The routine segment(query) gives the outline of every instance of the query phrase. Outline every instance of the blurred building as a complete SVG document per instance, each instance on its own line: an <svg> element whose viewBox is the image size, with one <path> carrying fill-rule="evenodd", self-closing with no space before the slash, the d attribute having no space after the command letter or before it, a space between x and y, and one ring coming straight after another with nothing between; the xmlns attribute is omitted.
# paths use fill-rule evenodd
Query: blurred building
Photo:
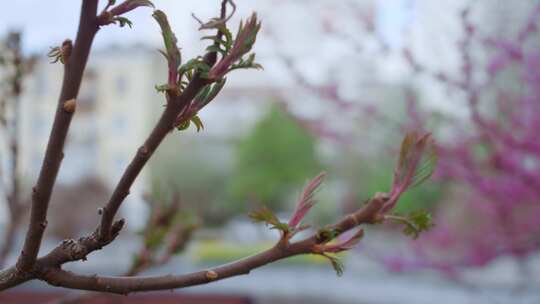
<svg viewBox="0 0 540 304"><path fill-rule="evenodd" d="M99 178L111 191L139 147L145 140L162 111L165 101L163 95L155 92L154 85L166 82L166 63L155 49L139 45L120 48L113 47L93 52L84 75L75 113L65 147L65 155L57 182L67 186L76 184L88 178ZM246 132L248 126L254 123L266 107L260 105L277 95L276 90L260 73L248 71L235 73L224 90L211 106L203 110L200 115L205 125L204 132L187 131L182 134L182 139L172 138L168 141L187 141L191 138L208 142L207 156L215 162L230 161L230 140ZM22 100L21 149L20 157L21 169L27 183L34 183L40 170L61 87L63 73L62 64L50 64L44 58L36 66L34 73L28 78ZM149 190L149 170L147 167L137 179L124 206L124 215L130 219L130 228L138 227L145 220L145 208L141 198L143 193Z"/></svg>

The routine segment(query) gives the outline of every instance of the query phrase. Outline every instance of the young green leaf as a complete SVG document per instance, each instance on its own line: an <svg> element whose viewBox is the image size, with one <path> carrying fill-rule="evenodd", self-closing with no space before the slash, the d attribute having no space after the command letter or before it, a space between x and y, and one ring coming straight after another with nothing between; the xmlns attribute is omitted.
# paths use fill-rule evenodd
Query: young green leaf
<svg viewBox="0 0 540 304"><path fill-rule="evenodd" d="M152 15L159 25L162 31L162 35L166 50L166 56L168 63L169 72L168 83L170 85L176 85L178 76L178 69L181 64L181 54L177 45L177 39L171 28L166 15L161 10L156 10Z"/></svg>
<svg viewBox="0 0 540 304"><path fill-rule="evenodd" d="M201 77L206 78L210 69L210 66L204 61L202 57L198 56L198 57L191 59L187 62L179 67L178 70L179 77L182 78L183 75L186 74L188 80L191 80L192 75L196 73L200 73Z"/></svg>
<svg viewBox="0 0 540 304"><path fill-rule="evenodd" d="M261 23L257 20L257 15L254 13L245 23L241 22L239 26L237 34L232 45L227 53L210 71L208 75L210 79L219 79L232 70L231 68L235 69L239 68L254 67L260 68L261 66L253 62L254 58L254 55L250 55L247 59L241 59L244 55L250 52L256 40L257 35L261 27Z"/></svg>
<svg viewBox="0 0 540 304"><path fill-rule="evenodd" d="M387 215L386 218L395 221L404 225L403 232L404 234L413 238L413 239L417 239L421 233L428 230L434 226L431 214L425 210L418 210L410 213L406 216L394 215Z"/></svg>
<svg viewBox="0 0 540 304"><path fill-rule="evenodd" d="M196 115L192 117L191 120L195 125L197 130L197 132L204 129L204 125L203 125L202 121L199 116Z"/></svg>
<svg viewBox="0 0 540 304"><path fill-rule="evenodd" d="M192 17L200 24L200 26L199 30L216 29L222 30L225 26L227 21L233 16L236 10L236 6L234 2L231 0L226 0L226 4L228 4L232 6L232 12L228 15L230 16L223 16L224 18L219 17L221 18L214 17L216 18L211 18L209 22L204 22L202 21L193 14L192 13Z"/></svg>
<svg viewBox="0 0 540 304"><path fill-rule="evenodd" d="M222 78L214 83L214 84L207 85L195 98L193 103L195 107L196 111L198 111L201 109L213 100L219 93L224 86L226 82L226 78Z"/></svg>
<svg viewBox="0 0 540 304"><path fill-rule="evenodd" d="M316 237L318 241L319 242L324 243L328 242L333 239L338 235L338 231L337 231L334 229L324 228L322 228L317 231Z"/></svg>
<svg viewBox="0 0 540 304"><path fill-rule="evenodd" d="M50 59L51 57L51 62L49 63L55 63L59 61L63 64L65 63L63 57L62 52L60 47L51 47L51 48L47 55Z"/></svg>
<svg viewBox="0 0 540 304"><path fill-rule="evenodd" d="M264 223L267 225L271 226L271 229L276 229L280 230L284 232L288 232L291 228L285 223L280 222L278 218L274 214L272 211L265 207L264 207L256 211L250 212L248 216L252 219L253 222L260 223Z"/></svg>
<svg viewBox="0 0 540 304"><path fill-rule="evenodd" d="M176 126L177 130L181 131L186 130L188 129L191 123L191 120L187 120L183 122L182 122L178 125Z"/></svg>
<svg viewBox="0 0 540 304"><path fill-rule="evenodd" d="M383 213L388 211L395 207L401 195L411 187L419 185L428 179L432 174L435 168L437 160L437 155L434 140L429 132L421 136L415 132L410 132L404 139L401 145L399 160L394 171L394 175L389 199L382 209Z"/></svg>
<svg viewBox="0 0 540 304"><path fill-rule="evenodd" d="M336 272L337 276L342 276L344 272L344 265L340 259L338 257L329 255L327 254L320 254L329 260L332 266Z"/></svg>
<svg viewBox="0 0 540 304"><path fill-rule="evenodd" d="M419 235L420 233L428 230L433 227L432 217L431 214L424 210L419 210L410 213L407 217L408 221L406 226L403 231L407 235L412 236L415 240Z"/></svg>
<svg viewBox="0 0 540 304"><path fill-rule="evenodd" d="M131 29L133 25L133 24L128 18L124 17L114 17L113 20L114 23L118 22L120 27L125 27L123 26L128 25Z"/></svg>
<svg viewBox="0 0 540 304"><path fill-rule="evenodd" d="M255 53L251 53L248 57L249 58L245 59L241 58L238 62L234 64L229 68L228 72L238 69L258 69L262 70L264 69L262 65L254 62L255 58Z"/></svg>

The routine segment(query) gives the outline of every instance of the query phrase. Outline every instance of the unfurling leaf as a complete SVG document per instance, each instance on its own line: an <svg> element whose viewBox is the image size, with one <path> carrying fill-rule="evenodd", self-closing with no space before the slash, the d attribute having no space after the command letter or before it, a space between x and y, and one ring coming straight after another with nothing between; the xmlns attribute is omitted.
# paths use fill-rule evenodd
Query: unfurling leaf
<svg viewBox="0 0 540 304"><path fill-rule="evenodd" d="M51 48L47 55L50 59L51 57L51 62L49 63L55 63L59 61L63 64L65 63L62 57L62 52L60 47L51 47Z"/></svg>
<svg viewBox="0 0 540 304"><path fill-rule="evenodd" d="M206 104L205 102L208 95L212 87L212 85L210 84L208 85L207 85L202 89L200 91L196 96L194 99L194 100L193 104L197 105L202 104Z"/></svg>
<svg viewBox="0 0 540 304"><path fill-rule="evenodd" d="M98 17L98 25L107 25L113 23L118 23L122 27L128 25L131 29L132 23L129 19L120 16L139 7L154 7L153 3L148 0L127 0L107 11L103 11ZM106 8L107 8L115 4L116 1L107 1L109 2Z"/></svg>
<svg viewBox="0 0 540 304"><path fill-rule="evenodd" d="M411 182L411 187L418 186L431 177L436 167L437 162L438 158L435 146L432 142L432 138L426 138L426 145L425 150L416 168L413 179Z"/></svg>
<svg viewBox="0 0 540 304"><path fill-rule="evenodd" d="M392 187L390 194L390 198L383 208L383 212L387 212L395 206L401 195L411 187L419 185L428 179L432 174L436 166L437 158L435 143L430 133L427 133L421 136L415 132L410 132L404 139L401 146L399 159L394 172Z"/></svg>
<svg viewBox="0 0 540 304"><path fill-rule="evenodd" d="M182 131L188 129L191 123L191 120L187 120L180 123L180 124L176 126L177 130Z"/></svg>
<svg viewBox="0 0 540 304"><path fill-rule="evenodd" d="M338 235L338 231L337 231L334 229L324 228L320 228L322 229L319 229L316 235L317 241L321 243L325 243L328 242L333 239Z"/></svg>
<svg viewBox="0 0 540 304"><path fill-rule="evenodd" d="M227 0L226 2L231 5L233 9L231 13L227 16L223 18L215 18L209 19L211 20L207 22L203 22L193 14L192 15L193 18L198 22L199 22L200 26L199 30L214 29L221 29L225 28L226 23L234 14L236 10L236 6L234 2L231 0Z"/></svg>
<svg viewBox="0 0 540 304"><path fill-rule="evenodd" d="M227 73L234 69L241 68L261 68L261 66L254 63L254 54L250 55L247 59L242 59L243 56L250 52L256 40L257 35L261 27L261 23L257 20L257 15L254 13L244 24L241 22L236 36L234 42L224 57L210 70L209 77L211 79L220 79ZM225 47L225 51L229 46L225 45L218 39L218 45ZM228 43L226 39L224 43Z"/></svg>
<svg viewBox="0 0 540 304"><path fill-rule="evenodd" d="M197 130L197 132L204 129L204 125L203 125L202 121L199 116L196 115L192 117L191 120L195 125Z"/></svg>
<svg viewBox="0 0 540 304"><path fill-rule="evenodd" d="M264 223L267 225L271 226L271 229L276 229L280 230L284 232L288 232L291 228L285 223L280 222L278 218L274 214L272 211L265 207L264 207L256 211L250 212L248 216L252 219L253 222L260 223Z"/></svg>
<svg viewBox="0 0 540 304"><path fill-rule="evenodd" d="M171 95L178 96L180 93L180 89L178 86L167 84L163 84L161 85L155 85L155 90L159 93L170 93Z"/></svg>
<svg viewBox="0 0 540 304"><path fill-rule="evenodd" d="M164 42L166 50L166 56L168 63L169 75L168 80L168 84L172 86L176 85L178 76L178 69L181 64L181 54L177 45L177 39L171 28L166 15L161 10L156 10L152 15L159 25L162 31L162 35Z"/></svg>
<svg viewBox="0 0 540 304"><path fill-rule="evenodd" d="M224 86L226 82L226 77L215 82L214 84L208 85L198 94L194 100L194 104L199 111L201 109L213 100L219 93Z"/></svg>
<svg viewBox="0 0 540 304"><path fill-rule="evenodd" d="M126 13L139 7L143 7L144 6L153 8L155 7L153 3L151 1L147 0L127 0L117 6L112 8L109 12L112 16L119 16ZM114 5L115 1L109 1L109 5Z"/></svg>
<svg viewBox="0 0 540 304"><path fill-rule="evenodd" d="M251 53L245 61L242 57L237 63L236 63L231 66L228 72L238 69L257 69L262 70L264 69L262 65L254 62L255 58L255 53Z"/></svg>
<svg viewBox="0 0 540 304"><path fill-rule="evenodd" d="M209 52L215 52L219 53L223 56L226 56L233 46L234 41L232 34L229 29L224 26L219 29L219 34L215 35L207 36L202 37L201 40L210 40L215 43L211 45L205 49Z"/></svg>
<svg viewBox="0 0 540 304"><path fill-rule="evenodd" d="M128 18L124 17L114 17L113 20L114 23L118 22L120 27L125 27L123 26L128 25L131 29L133 25L133 24Z"/></svg>
<svg viewBox="0 0 540 304"><path fill-rule="evenodd" d="M407 216L408 221L406 226L403 231L407 235L412 236L415 240L419 235L420 233L428 230L433 227L432 217L430 213L424 210L419 210L411 213Z"/></svg>
<svg viewBox="0 0 540 304"><path fill-rule="evenodd" d="M62 45L58 47L51 47L51 48L47 55L52 60L51 63L55 63L59 61L63 64L65 64L69 58L71 54L73 46L71 40L67 39L62 43Z"/></svg>
<svg viewBox="0 0 540 304"><path fill-rule="evenodd" d="M199 73L203 78L207 78L210 67L203 59L203 58L199 56L190 60L178 68L178 73L180 77L181 78L185 73L189 81L192 77L195 73Z"/></svg>
<svg viewBox="0 0 540 304"><path fill-rule="evenodd" d="M302 193L299 198L295 209L291 218L287 224L291 227L296 227L300 224L302 220L313 206L315 203L314 195L324 180L326 173L322 172L309 182Z"/></svg>
<svg viewBox="0 0 540 304"><path fill-rule="evenodd" d="M406 226L403 229L403 233L415 239L419 237L420 233L428 230L434 226L431 214L425 210L418 210L410 213L406 216L392 215L387 216L387 218L403 224Z"/></svg>
<svg viewBox="0 0 540 304"><path fill-rule="evenodd" d="M178 118L177 125L175 126L177 130L182 131L186 130L190 127L192 122L195 125L197 132L204 130L204 126L199 116L195 115L190 118L189 119L180 117Z"/></svg>
<svg viewBox="0 0 540 304"><path fill-rule="evenodd" d="M155 85L155 90L159 93L163 93L170 89L169 85L168 84L165 84L161 85Z"/></svg>
<svg viewBox="0 0 540 304"><path fill-rule="evenodd" d="M326 253L337 253L349 250L353 248L358 244L363 237L364 233L363 229L359 229L354 235L347 239L342 241L337 241L320 245L316 245L316 251ZM331 239L335 237L330 238L325 239Z"/></svg>
<svg viewBox="0 0 540 304"><path fill-rule="evenodd" d="M322 257L323 256L329 260L332 266L336 272L337 276L342 276L344 272L344 266L340 259L338 257L325 254L322 254Z"/></svg>
<svg viewBox="0 0 540 304"><path fill-rule="evenodd" d="M437 160L436 148L432 137L430 133L420 136L415 132L410 132L404 139L401 146L399 159L395 175L395 183L403 184L406 188L415 186L420 184L431 176L435 168Z"/></svg>
<svg viewBox="0 0 540 304"><path fill-rule="evenodd" d="M207 104L210 102L217 96L224 86L226 82L226 78L223 78L219 80L212 86L212 88L208 94L205 99L205 103L203 104Z"/></svg>

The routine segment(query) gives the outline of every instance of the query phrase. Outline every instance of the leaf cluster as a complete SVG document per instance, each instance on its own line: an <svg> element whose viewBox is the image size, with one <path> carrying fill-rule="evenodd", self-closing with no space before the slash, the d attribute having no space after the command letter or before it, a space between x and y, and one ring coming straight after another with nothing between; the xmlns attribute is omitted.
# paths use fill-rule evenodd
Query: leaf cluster
<svg viewBox="0 0 540 304"><path fill-rule="evenodd" d="M251 218L253 222L258 223L264 223L272 229L276 229L282 231L286 233L290 231L291 229L288 224L281 222L277 217L270 209L264 207L260 209L249 213L249 217Z"/></svg>
<svg viewBox="0 0 540 304"><path fill-rule="evenodd" d="M434 225L432 219L432 215L428 211L424 210L416 210L404 216L400 215L390 215L386 217L404 225L403 232L404 234L413 238L413 239L417 239L421 233L430 230Z"/></svg>

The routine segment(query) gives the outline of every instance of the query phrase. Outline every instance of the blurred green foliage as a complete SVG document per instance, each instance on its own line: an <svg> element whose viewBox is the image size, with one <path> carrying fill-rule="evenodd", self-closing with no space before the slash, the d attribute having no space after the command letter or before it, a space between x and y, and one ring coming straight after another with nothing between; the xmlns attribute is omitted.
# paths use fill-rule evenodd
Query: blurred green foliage
<svg viewBox="0 0 540 304"><path fill-rule="evenodd" d="M341 154L340 158L335 160L332 166L330 174L340 181L345 189L347 195L343 202L345 211L350 212L356 209L361 204L378 192L388 192L391 190L394 168L397 161L394 154L386 152L381 149L378 155L362 154L357 151L349 151ZM402 195L394 211L395 213L406 214L419 209L433 210L442 199L444 195L445 184L429 179L420 186L411 188Z"/></svg>
<svg viewBox="0 0 540 304"><path fill-rule="evenodd" d="M264 205L275 211L283 210L294 189L302 186L305 181L316 174L320 168L315 151L315 139L283 110L276 106L272 106L269 111L256 125L251 131L239 144L236 151L236 163L230 183L231 204L241 204L234 208L247 210L260 205Z"/></svg>
<svg viewBox="0 0 540 304"><path fill-rule="evenodd" d="M152 188L151 195L156 201L166 201L176 193L180 195L180 209L195 213L202 221L205 226L213 226L222 224L231 217L226 211L226 187L227 179L230 169L227 165L228 161L227 156L230 152L230 147L215 142L209 150L209 144L203 140L197 140L201 137L177 137L171 136L158 151L158 155L151 160L151 171L150 176Z"/></svg>
<svg viewBox="0 0 540 304"><path fill-rule="evenodd" d="M441 200L443 194L441 185L430 180L418 187L414 187L405 192L401 197L393 213L405 214L421 209L432 209L436 206L437 202ZM364 200L369 198L377 192L385 192L389 191L392 183L393 171L393 167L381 165L381 166L368 171L362 179L361 185L358 189L362 192L357 194ZM385 164L390 162L378 161L373 163Z"/></svg>

